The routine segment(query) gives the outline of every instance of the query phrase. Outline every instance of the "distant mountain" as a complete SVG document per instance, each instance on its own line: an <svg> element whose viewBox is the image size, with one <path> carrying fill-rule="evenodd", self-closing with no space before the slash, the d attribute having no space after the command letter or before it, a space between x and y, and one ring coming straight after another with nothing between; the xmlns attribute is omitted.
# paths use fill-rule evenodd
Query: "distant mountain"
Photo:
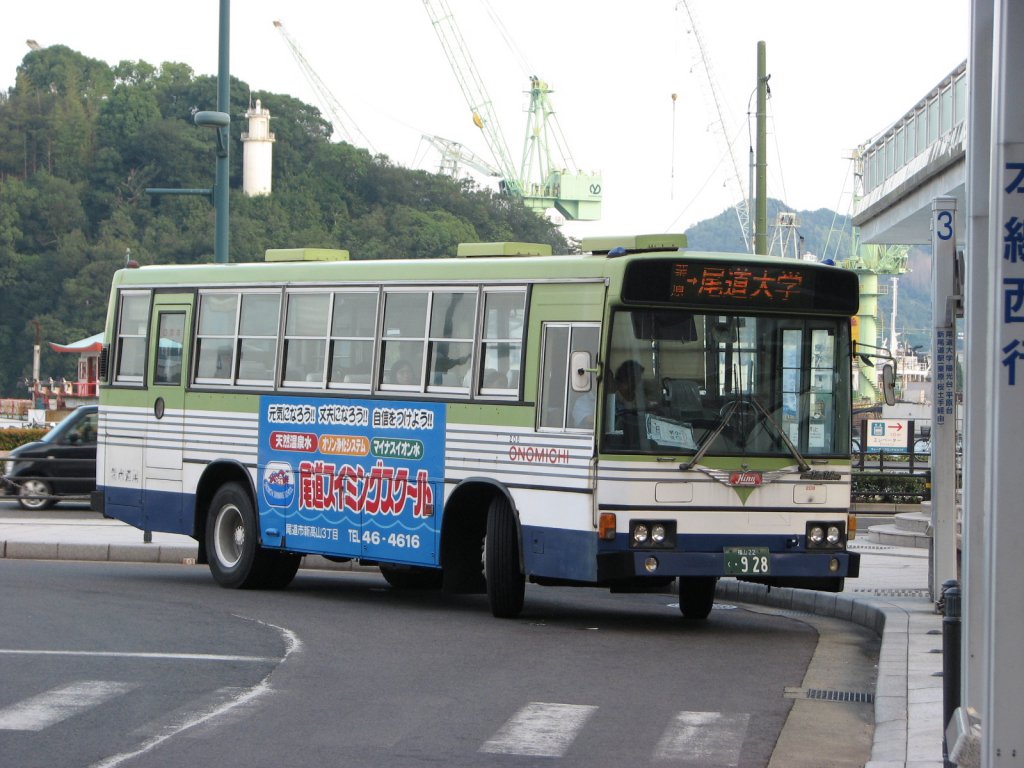
<svg viewBox="0 0 1024 768"><path fill-rule="evenodd" d="M770 199L768 203L769 241L772 253L785 256L808 255L840 261L851 256L850 222L848 216L824 208L813 211L795 211L780 200ZM931 314L931 249L914 246L910 250L908 272L899 277L897 305L897 332L906 344L920 347L923 352L930 350L932 321ZM687 231L688 244L692 250L742 252L745 248L736 212L731 207L713 218L699 222ZM879 300L880 316L878 320L880 334L888 340L891 325L892 295L889 277L881 277L888 293ZM793 227L777 226L779 212L793 214Z"/></svg>

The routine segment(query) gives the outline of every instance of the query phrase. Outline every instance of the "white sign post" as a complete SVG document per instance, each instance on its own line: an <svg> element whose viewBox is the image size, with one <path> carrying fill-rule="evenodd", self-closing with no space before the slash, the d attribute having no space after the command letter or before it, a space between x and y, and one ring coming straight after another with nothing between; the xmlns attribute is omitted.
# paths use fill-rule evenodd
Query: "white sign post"
<svg viewBox="0 0 1024 768"><path fill-rule="evenodd" d="M932 202L932 249L933 379L931 451L933 551L930 588L933 599L938 600L944 581L960 578L957 566L956 535L957 513L955 443L956 421L956 345L955 322L958 304L955 285L956 237L956 198L940 197Z"/></svg>
<svg viewBox="0 0 1024 768"><path fill-rule="evenodd" d="M989 248L987 256L988 287L988 335L981 338L986 350L987 391L981 394L992 414L983 446L985 474L988 513L984 538L987 600L985 641L986 689L982 720L982 765L987 766L1024 766L1024 669L1022 649L1024 642L1024 568L1020 565L1024 545L1024 476L1018 460L1024 427L1024 97L1019 84L1024 67L1024 47L1017 42L1024 30L1024 4L1013 0L995 0L993 50L993 96Z"/></svg>

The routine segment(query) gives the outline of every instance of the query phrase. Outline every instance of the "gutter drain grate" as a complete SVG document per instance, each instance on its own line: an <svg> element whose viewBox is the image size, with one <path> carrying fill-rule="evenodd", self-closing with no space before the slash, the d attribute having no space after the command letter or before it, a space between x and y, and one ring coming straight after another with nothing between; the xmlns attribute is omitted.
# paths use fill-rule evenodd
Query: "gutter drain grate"
<svg viewBox="0 0 1024 768"><path fill-rule="evenodd" d="M874 703L874 696L872 693L851 691L844 691L817 689L806 689L806 699L826 701L861 703Z"/></svg>

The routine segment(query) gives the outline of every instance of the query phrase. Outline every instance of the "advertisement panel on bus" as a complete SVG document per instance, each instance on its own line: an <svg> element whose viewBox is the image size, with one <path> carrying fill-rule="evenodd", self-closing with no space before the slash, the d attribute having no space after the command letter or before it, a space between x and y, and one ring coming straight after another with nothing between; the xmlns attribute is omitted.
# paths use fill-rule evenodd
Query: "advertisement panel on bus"
<svg viewBox="0 0 1024 768"><path fill-rule="evenodd" d="M437 564L436 534L440 527L445 441L445 407L439 403L372 400L333 400L269 395L261 397L258 459L260 471L260 528L265 545L335 556L377 559L414 564Z"/></svg>

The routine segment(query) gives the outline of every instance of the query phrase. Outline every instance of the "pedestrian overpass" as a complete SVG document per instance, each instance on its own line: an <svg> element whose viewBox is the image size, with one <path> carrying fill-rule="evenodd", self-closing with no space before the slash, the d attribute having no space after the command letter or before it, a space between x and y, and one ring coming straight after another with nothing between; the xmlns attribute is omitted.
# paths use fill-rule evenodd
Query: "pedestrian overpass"
<svg viewBox="0 0 1024 768"><path fill-rule="evenodd" d="M885 244L930 244L931 204L936 197L955 197L960 211L965 211L965 180L968 94L967 64L966 60L944 78L886 130L858 150L863 195L854 201L853 224L859 227L862 242Z"/></svg>

